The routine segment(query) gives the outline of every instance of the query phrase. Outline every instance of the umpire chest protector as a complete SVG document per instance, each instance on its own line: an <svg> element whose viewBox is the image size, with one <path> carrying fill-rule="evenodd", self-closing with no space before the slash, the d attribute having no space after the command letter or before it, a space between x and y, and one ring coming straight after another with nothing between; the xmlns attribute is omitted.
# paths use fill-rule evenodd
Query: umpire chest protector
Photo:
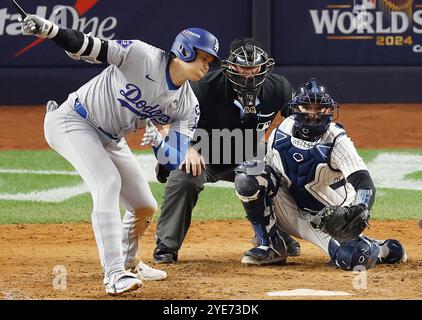
<svg viewBox="0 0 422 320"><path fill-rule="evenodd" d="M330 163L331 154L336 138L345 133L339 126L327 131L320 140L312 143L304 140L298 139L292 136L293 120L288 118L275 130L272 151L278 153L281 163L282 168L277 168L288 182L288 186L290 193L295 200L299 208L304 209L308 209L314 211L318 211L324 208L329 202L322 196L324 191L319 190L321 186L327 187L327 177L333 174L339 177L339 171L331 168ZM344 181L339 180L341 187ZM333 123L332 126L337 126Z"/></svg>

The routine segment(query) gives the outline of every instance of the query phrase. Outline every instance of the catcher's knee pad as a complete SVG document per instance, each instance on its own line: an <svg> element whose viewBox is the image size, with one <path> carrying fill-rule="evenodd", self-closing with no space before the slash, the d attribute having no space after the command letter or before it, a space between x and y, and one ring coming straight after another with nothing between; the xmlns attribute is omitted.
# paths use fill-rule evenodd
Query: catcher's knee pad
<svg viewBox="0 0 422 320"><path fill-rule="evenodd" d="M245 173L237 173L235 179L235 190L236 194L242 202L250 202L258 199L261 188L258 180L256 176L250 176Z"/></svg>
<svg viewBox="0 0 422 320"><path fill-rule="evenodd" d="M353 270L357 265L368 269L372 267L376 264L380 250L378 242L363 236L359 236L358 238L340 243L333 239L330 240L329 247L329 253L332 260L336 265L344 270Z"/></svg>
<svg viewBox="0 0 422 320"><path fill-rule="evenodd" d="M265 168L265 163L262 161L246 161L235 169L236 174L235 181L235 191L240 200L245 203L253 201L258 199L261 191L265 194L265 191L268 186L268 180L265 176L266 173Z"/></svg>
<svg viewBox="0 0 422 320"><path fill-rule="evenodd" d="M152 221L156 211L156 208L150 207L146 207L144 208L136 209L135 212L135 226L137 234L141 236L145 233L146 229L148 228Z"/></svg>

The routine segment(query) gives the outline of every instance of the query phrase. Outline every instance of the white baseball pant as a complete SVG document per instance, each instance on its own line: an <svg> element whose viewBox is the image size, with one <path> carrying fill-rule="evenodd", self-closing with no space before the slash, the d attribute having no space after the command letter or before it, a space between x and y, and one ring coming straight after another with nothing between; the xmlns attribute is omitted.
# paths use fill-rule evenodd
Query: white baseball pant
<svg viewBox="0 0 422 320"><path fill-rule="evenodd" d="M129 267L136 263L139 245L138 240L148 226L157 208L157 204L152 194L145 177L136 161L132 152L123 138L117 141L108 137L80 116L73 108L71 102L67 101L55 111L47 112L45 118L44 129L45 137L49 145L73 165L89 188L91 193L93 203L92 216L92 223L101 263L106 276L125 267ZM120 198L126 209L123 220L123 227L120 212Z"/></svg>

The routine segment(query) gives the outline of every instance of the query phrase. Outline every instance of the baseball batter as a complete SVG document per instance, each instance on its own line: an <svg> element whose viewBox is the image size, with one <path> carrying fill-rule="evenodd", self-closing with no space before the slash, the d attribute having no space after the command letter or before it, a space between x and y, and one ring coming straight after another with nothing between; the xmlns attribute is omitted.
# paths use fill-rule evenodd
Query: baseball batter
<svg viewBox="0 0 422 320"><path fill-rule="evenodd" d="M406 261L407 257L405 249L399 241L391 239L379 241L361 235L350 241L337 241L325 232L321 231L315 217L327 206L337 205L346 207L369 214L375 199L375 188L366 165L358 154L351 140L341 126L333 122L333 116L338 110L338 106L328 94L324 85L312 78L296 90L296 95L288 104L292 115L284 120L272 133L268 141L269 149L264 163L244 163L239 169L235 180L236 192L242 201L248 217L260 242L258 246L246 251L241 262L248 265L259 265L273 263L284 263L286 259L282 244L271 241L278 228L293 236L301 238L316 244L331 258L331 262L348 271L359 265L369 269L377 263L394 263Z"/></svg>
<svg viewBox="0 0 422 320"><path fill-rule="evenodd" d="M126 40L106 41L75 30L60 28L52 22L35 15L29 15L22 22L22 33L51 39L73 58L94 63L108 62L110 66L70 95L66 101L58 107L53 101L48 103L44 126L45 137L49 145L73 165L90 189L93 202L92 223L102 266L104 270L104 284L107 293L115 295L140 288L142 280L160 280L166 278L166 273L147 266L139 260L139 241L152 220L158 207L144 176L124 138L125 134L147 127L141 144L151 144L159 162L171 170L175 169L184 159L199 118L198 102L187 80L199 80L207 73L210 64L218 59L218 39L208 31L198 28L185 29L177 36L169 54L139 40ZM155 125L171 124L168 135L164 141ZM119 207L120 199L126 208L122 223Z"/></svg>

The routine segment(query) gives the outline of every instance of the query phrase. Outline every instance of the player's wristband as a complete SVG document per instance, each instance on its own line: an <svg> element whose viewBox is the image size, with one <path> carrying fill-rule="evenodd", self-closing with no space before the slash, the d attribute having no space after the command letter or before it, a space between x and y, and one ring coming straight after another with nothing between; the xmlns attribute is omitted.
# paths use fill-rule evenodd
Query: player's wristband
<svg viewBox="0 0 422 320"><path fill-rule="evenodd" d="M369 209L369 206L371 202L372 194L372 190L370 189L358 189L356 193L355 199L353 203L354 205L361 204L365 204Z"/></svg>

